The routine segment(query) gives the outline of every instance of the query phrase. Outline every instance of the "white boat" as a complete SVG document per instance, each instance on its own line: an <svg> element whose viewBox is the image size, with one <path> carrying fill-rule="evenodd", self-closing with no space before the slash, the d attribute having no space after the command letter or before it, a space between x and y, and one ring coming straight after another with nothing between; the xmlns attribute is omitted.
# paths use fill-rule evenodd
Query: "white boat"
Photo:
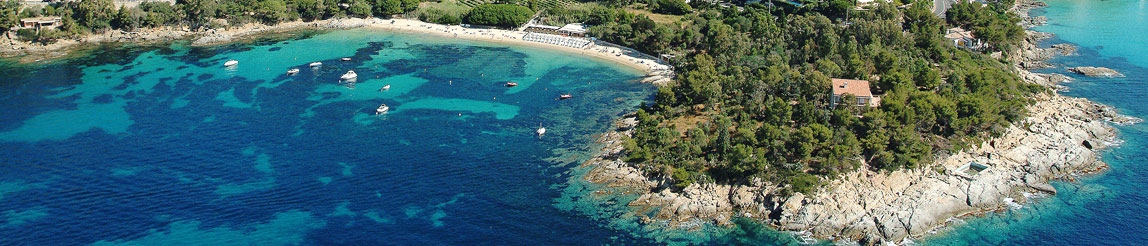
<svg viewBox="0 0 1148 246"><path fill-rule="evenodd" d="M297 69L291 69L287 71L288 76L289 75L293 75L299 73L300 70L296 68Z"/></svg>
<svg viewBox="0 0 1148 246"><path fill-rule="evenodd" d="M345 57L340 59L343 61L350 61L353 59L349 57Z"/></svg>
<svg viewBox="0 0 1148 246"><path fill-rule="evenodd" d="M235 66L239 63L237 60L229 60L224 63L225 68L226 67L230 67Z"/></svg>
<svg viewBox="0 0 1148 246"><path fill-rule="evenodd" d="M392 85L389 84L385 85L383 88L382 86L382 90L388 90L392 87L390 86Z"/></svg>
<svg viewBox="0 0 1148 246"><path fill-rule="evenodd" d="M541 123L540 122L540 126L536 131L537 135L538 135L540 139L542 135L546 133L546 128L542 127Z"/></svg>
<svg viewBox="0 0 1148 246"><path fill-rule="evenodd" d="M389 111L389 107L384 104L383 104L379 106L376 111L376 115L384 114Z"/></svg>
<svg viewBox="0 0 1148 246"><path fill-rule="evenodd" d="M313 62L308 65L311 67L318 67L324 65L320 62Z"/></svg>
<svg viewBox="0 0 1148 246"><path fill-rule="evenodd" d="M340 77L340 79L345 80L352 80L357 78L357 74L352 70L350 71L349 71Z"/></svg>

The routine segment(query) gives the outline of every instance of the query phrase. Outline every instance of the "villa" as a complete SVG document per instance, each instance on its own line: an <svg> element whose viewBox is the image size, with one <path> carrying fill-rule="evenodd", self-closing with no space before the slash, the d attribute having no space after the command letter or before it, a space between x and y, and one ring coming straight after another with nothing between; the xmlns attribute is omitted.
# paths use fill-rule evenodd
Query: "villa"
<svg viewBox="0 0 1148 246"><path fill-rule="evenodd" d="M980 40L973 36L972 32L963 29L959 27L954 27L947 30L945 38L949 40L958 48L973 49L982 49L988 46Z"/></svg>
<svg viewBox="0 0 1148 246"><path fill-rule="evenodd" d="M842 103L851 103L849 102L842 102L842 98L847 94L855 97L856 102L851 102L854 106L861 107L876 107L880 105L880 98L875 96L871 93L869 81L861 80L839 79L831 79L832 87L831 107L836 107L837 104Z"/></svg>
<svg viewBox="0 0 1148 246"><path fill-rule="evenodd" d="M62 26L62 18L53 16L44 16L46 17L41 17L25 18L20 20L20 24L19 28L24 29L36 29L37 31L43 29L53 29Z"/></svg>

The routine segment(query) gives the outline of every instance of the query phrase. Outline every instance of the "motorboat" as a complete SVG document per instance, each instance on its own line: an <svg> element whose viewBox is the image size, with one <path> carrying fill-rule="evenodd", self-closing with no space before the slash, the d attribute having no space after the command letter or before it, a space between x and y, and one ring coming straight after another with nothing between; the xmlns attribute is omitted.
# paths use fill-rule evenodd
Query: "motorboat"
<svg viewBox="0 0 1148 246"><path fill-rule="evenodd" d="M343 61L350 61L353 59L350 57L345 57L340 59Z"/></svg>
<svg viewBox="0 0 1148 246"><path fill-rule="evenodd" d="M560 95L558 99L561 100L563 100L572 98L572 95L568 94L562 94L564 95Z"/></svg>
<svg viewBox="0 0 1148 246"><path fill-rule="evenodd" d="M539 138L546 133L546 128L542 127L541 123L540 122L540 127L536 130L536 134L537 134Z"/></svg>
<svg viewBox="0 0 1148 246"><path fill-rule="evenodd" d="M231 67L236 66L239 62L236 60L229 60L224 63L225 68L226 67Z"/></svg>
<svg viewBox="0 0 1148 246"><path fill-rule="evenodd" d="M350 71L349 71L340 77L340 79L345 80L352 80L357 78L357 74L352 70Z"/></svg>
<svg viewBox="0 0 1148 246"><path fill-rule="evenodd" d="M376 115L379 115L387 113L389 111L389 107L387 105L383 104L376 109Z"/></svg>
<svg viewBox="0 0 1148 246"><path fill-rule="evenodd" d="M313 62L308 65L311 67L319 67L323 65L323 63L321 62Z"/></svg>
<svg viewBox="0 0 1148 246"><path fill-rule="evenodd" d="M518 86L518 83L514 82L506 82L505 86L507 87L511 87Z"/></svg>
<svg viewBox="0 0 1148 246"><path fill-rule="evenodd" d="M386 91L390 89L391 87L391 85L389 84L385 85L378 91Z"/></svg>
<svg viewBox="0 0 1148 246"><path fill-rule="evenodd" d="M287 74L290 75L294 75L300 72L300 70L296 68L295 69L291 69L287 71Z"/></svg>

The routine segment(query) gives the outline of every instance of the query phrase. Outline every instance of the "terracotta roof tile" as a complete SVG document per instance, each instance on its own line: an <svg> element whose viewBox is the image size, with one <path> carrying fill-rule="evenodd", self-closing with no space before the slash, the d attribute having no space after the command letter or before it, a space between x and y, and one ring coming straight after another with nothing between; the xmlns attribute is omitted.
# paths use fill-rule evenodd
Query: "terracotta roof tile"
<svg viewBox="0 0 1148 246"><path fill-rule="evenodd" d="M847 94L846 93L861 97L873 97L870 88L869 81L861 80L837 79L831 79L832 85L832 93L835 95Z"/></svg>

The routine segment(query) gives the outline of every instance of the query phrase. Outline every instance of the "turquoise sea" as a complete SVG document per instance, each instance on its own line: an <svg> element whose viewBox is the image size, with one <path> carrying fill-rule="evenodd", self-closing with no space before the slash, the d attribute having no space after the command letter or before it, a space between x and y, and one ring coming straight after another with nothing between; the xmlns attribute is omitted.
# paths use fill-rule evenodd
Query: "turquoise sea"
<svg viewBox="0 0 1148 246"><path fill-rule="evenodd" d="M963 225L928 239L925 244L940 245L1148 245L1148 194L1143 191L1148 188L1148 129L1143 123L1131 126L1118 127L1123 144L1106 152L1103 159L1112 168L1103 174L1079 179L1079 182L1058 182L1053 184L1060 193L1054 196L1037 199L1023 208L992 214L983 218L971 218ZM1148 96L1148 0L1046 0L1050 7L1033 11L1033 15L1047 16L1049 23L1034 30L1055 33L1057 38L1043 42L1045 46L1061 43L1068 43L1081 47L1077 55L1058 58L1050 62L1067 66L1100 66L1112 68L1126 74L1126 78L1092 78L1070 75L1074 79L1065 95L1087 98L1096 102L1115 106L1120 113L1141 118L1148 118L1148 104L1144 103ZM1066 73L1063 67L1039 71Z"/></svg>
<svg viewBox="0 0 1148 246"><path fill-rule="evenodd" d="M648 244L649 240L614 227L570 206L555 206L557 198L577 196L576 191L563 193L578 164L588 158L595 135L611 129L612 121L652 98L654 86L637 82L642 73L621 65L547 50L369 30L351 30L322 33L294 33L223 46L189 47L180 43L145 46L102 46L73 58L29 65L0 62L0 176L0 245L473 245ZM360 76L355 83L339 83L339 77L350 69ZM392 111L380 116L373 115L380 104L388 104ZM533 134L540 125L549 129L541 139ZM232 59L240 64L228 69L221 64ZM573 94L573 100L555 100L560 94ZM324 64L313 70L306 64L317 61ZM300 68L298 75L284 74L290 68ZM517 87L505 87L507 81L518 82Z"/></svg>

